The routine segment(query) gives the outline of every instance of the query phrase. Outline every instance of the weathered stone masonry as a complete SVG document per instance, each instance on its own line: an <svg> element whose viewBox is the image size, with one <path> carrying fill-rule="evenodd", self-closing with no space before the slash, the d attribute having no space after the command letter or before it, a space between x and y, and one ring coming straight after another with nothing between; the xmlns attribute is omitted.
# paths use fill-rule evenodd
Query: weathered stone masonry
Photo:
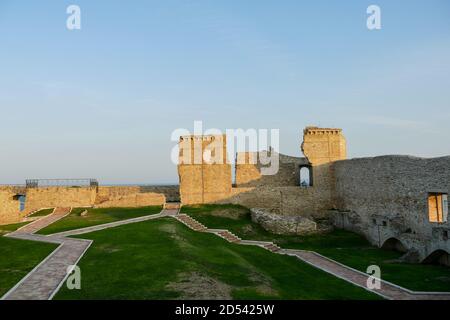
<svg viewBox="0 0 450 320"><path fill-rule="evenodd" d="M428 212L428 194L435 192L448 194L450 190L450 157L427 159L405 156L379 156L381 157L355 159L344 161L339 161L334 164L336 179L336 197L339 210L335 215L337 225L363 234L374 244L380 246L397 243L397 248L403 248L410 251L408 258L413 261L422 261L437 252L436 259L442 259L441 263L448 264L448 256L443 253L450 253L450 242L447 235L450 231L450 222L437 223L429 221Z"/></svg>
<svg viewBox="0 0 450 320"><path fill-rule="evenodd" d="M89 186L75 187L60 186L58 187L38 187L34 188L16 187L0 187L0 224L8 224L20 222L31 212L44 208L67 207L138 207L156 205L162 205L168 201L179 201L179 193L178 186L103 186L87 187ZM21 212L19 209L19 196L26 196L25 207Z"/></svg>
<svg viewBox="0 0 450 320"><path fill-rule="evenodd" d="M297 216L313 220L327 218L333 220L336 226L352 230L364 235L375 245L396 248L407 252L403 259L414 262L433 261L450 265L450 225L444 213L440 222L432 222L429 218L429 194L436 194L446 196L450 190L450 157L424 159L406 156L386 156L346 160L346 141L340 129L308 127L304 131L302 150L306 158L301 158L279 155L280 160L278 173L271 176L261 176L261 164L254 161L258 154L254 153L241 153L236 156L245 162L236 164L236 184L231 188L229 169L231 164L220 165L205 163L195 169L188 167L183 163L179 164L181 200L185 203L233 203L268 211L268 216L262 217L270 228L285 229L295 224L297 220L286 217L286 221L292 221L283 225L272 214L284 216ZM310 166L312 171L312 186L299 187L299 172L301 166ZM200 173L192 174L200 168L204 172L210 172L207 176L209 183L205 184L205 177L201 178ZM201 146L205 149L209 141L214 141L213 137L196 137L207 142ZM308 231L313 226L303 219L302 224L308 225ZM448 202L443 202L444 211L448 212ZM202 194L202 198L193 194ZM214 174L216 170L222 174Z"/></svg>

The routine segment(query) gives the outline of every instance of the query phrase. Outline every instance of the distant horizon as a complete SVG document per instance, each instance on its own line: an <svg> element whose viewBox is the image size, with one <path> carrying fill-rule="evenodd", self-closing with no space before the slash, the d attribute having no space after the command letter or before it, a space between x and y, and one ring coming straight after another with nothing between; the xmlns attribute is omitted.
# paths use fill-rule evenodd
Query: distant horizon
<svg viewBox="0 0 450 320"><path fill-rule="evenodd" d="M296 0L249 2L235 0L197 1L177 0L166 2L136 0L131 3L79 0L75 4L81 8L81 30L67 29L67 8L73 1L19 1L5 0L0 2L0 37L4 50L0 50L0 109L2 113L0 120L0 183L22 183L29 177L91 176L108 184L128 182L135 184L151 183L157 185L178 179L176 166L171 160L171 152L176 143L170 137L180 127L191 131L195 120L202 120L205 128L280 129L280 153L298 157L303 156L300 150L302 130L307 126L342 128L347 141L348 159L386 155L407 155L430 158L450 155L450 145L446 142L450 136L450 4L448 0L387 1L350 0L344 2L321 0L305 2ZM381 29L371 30L367 27L367 7L374 3L381 9Z"/></svg>
<svg viewBox="0 0 450 320"><path fill-rule="evenodd" d="M98 180L99 186L178 186L180 181L172 182L120 182L112 183L106 182L104 183L100 180ZM408 157L422 159L433 159L450 157L450 154L436 157L420 157L412 155L402 154L387 154L385 155L377 155L369 157L353 157L351 158L347 157L347 160L360 159L370 158L389 157ZM0 183L0 186L25 186L25 180L23 182L5 183ZM38 179L54 179L69 180L69 178L60 177L58 178L52 177L54 178L47 178L41 177L43 178L35 178ZM234 166L232 163L232 175L234 180ZM97 179L96 177L92 177L92 179ZM282 154L285 155L290 156L292 155ZM78 177L73 179L79 179ZM31 179L36 179L34 178L28 178ZM307 158L303 156L302 158Z"/></svg>

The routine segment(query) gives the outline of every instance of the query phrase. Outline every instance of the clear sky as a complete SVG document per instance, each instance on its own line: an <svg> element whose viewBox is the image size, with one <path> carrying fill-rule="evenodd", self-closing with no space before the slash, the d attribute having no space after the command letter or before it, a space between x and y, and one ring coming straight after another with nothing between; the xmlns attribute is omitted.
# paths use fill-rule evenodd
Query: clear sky
<svg viewBox="0 0 450 320"><path fill-rule="evenodd" d="M350 158L386 154L407 154L429 157L450 154L450 0L403 1L359 0L347 1L253 0L165 1L58 0L50 1L0 0L0 183L22 183L25 178L98 178L101 183L177 183L176 166L170 162L170 152L174 145L169 136L175 128L192 129L194 120L202 120L206 128L280 128L281 153L300 156L301 130L307 125L342 127L347 138ZM366 26L366 8L371 4L380 5L382 12L382 30L369 31ZM75 3L81 7L82 30L69 31L66 27L66 7Z"/></svg>

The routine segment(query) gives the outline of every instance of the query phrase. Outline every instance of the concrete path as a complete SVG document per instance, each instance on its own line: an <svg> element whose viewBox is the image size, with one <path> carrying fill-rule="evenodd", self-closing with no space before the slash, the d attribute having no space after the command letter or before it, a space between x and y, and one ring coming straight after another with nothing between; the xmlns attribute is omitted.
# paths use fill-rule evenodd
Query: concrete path
<svg viewBox="0 0 450 320"><path fill-rule="evenodd" d="M42 218L30 228L23 228L5 236L18 239L60 244L58 248L54 251L17 284L2 297L2 300L45 300L52 299L68 276L67 271L70 266L76 265L92 243L92 240L78 239L68 238L67 236L87 233L128 224L160 218L166 216L172 216L177 214L180 209L172 208L162 210L159 214L150 215L79 229L46 236L33 234L33 233L68 214L66 212L63 216L63 210L59 210L53 214L51 219Z"/></svg>

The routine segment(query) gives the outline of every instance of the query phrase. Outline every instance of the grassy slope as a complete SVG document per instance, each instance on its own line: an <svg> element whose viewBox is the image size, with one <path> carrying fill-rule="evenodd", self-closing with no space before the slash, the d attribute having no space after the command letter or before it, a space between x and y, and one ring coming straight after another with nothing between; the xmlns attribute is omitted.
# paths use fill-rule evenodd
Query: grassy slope
<svg viewBox="0 0 450 320"><path fill-rule="evenodd" d="M39 263L58 246L54 244L40 243L29 241L0 237L0 296L2 296ZM27 223L21 223L19 224L9 225L0 227L0 234L14 231L14 230Z"/></svg>
<svg viewBox="0 0 450 320"><path fill-rule="evenodd" d="M90 209L82 208L77 208L73 209L70 215L43 229L37 233L46 235L75 229L77 229L102 224L132 218L159 213L162 209L162 206L148 206L150 207L130 208L88 208ZM80 214L86 210L89 212L83 216Z"/></svg>
<svg viewBox="0 0 450 320"><path fill-rule="evenodd" d="M79 264L82 276L82 290L69 290L64 286L56 296L57 299L171 299L180 297L181 293L167 285L181 280L183 274L200 273L232 287L232 298L241 299L379 299L379 297L318 270L292 257L273 254L261 248L231 244L216 236L209 234L194 232L169 217L156 220L127 225L81 236L95 241ZM270 290L261 290L261 284L265 284Z"/></svg>
<svg viewBox="0 0 450 320"><path fill-rule="evenodd" d="M31 222L20 222L22 223L18 223L6 225L0 225L0 236L1 236L14 231L27 224Z"/></svg>
<svg viewBox="0 0 450 320"><path fill-rule="evenodd" d="M46 209L40 210L36 212L29 216L30 217L37 217L44 216L48 215L52 213L54 209L52 208L50 209Z"/></svg>
<svg viewBox="0 0 450 320"><path fill-rule="evenodd" d="M273 241L282 247L287 248L302 249L315 251L358 270L365 272L370 264L380 266L383 279L413 290L422 291L450 291L450 268L436 265L424 265L397 263L391 261L400 257L402 253L380 249L371 245L362 237L354 233L342 230L336 230L329 234L304 236L282 236L269 233L251 221L248 210L242 207L230 205L221 206L214 205L190 206L181 208L183 213L187 213L210 228L227 228L244 239L256 239ZM224 211L224 209L229 210L234 218L238 215L238 219L216 216L216 210Z"/></svg>

